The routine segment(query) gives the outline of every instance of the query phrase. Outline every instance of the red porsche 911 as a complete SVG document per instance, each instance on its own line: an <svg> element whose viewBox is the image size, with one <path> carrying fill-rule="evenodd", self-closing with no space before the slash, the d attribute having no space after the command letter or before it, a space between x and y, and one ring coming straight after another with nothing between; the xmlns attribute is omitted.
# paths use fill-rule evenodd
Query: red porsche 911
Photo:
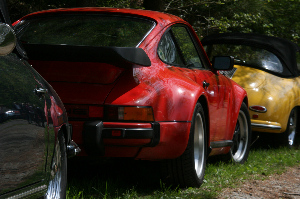
<svg viewBox="0 0 300 199"><path fill-rule="evenodd" d="M168 182L182 186L198 187L203 182L207 156L223 154L237 163L244 163L248 158L251 136L247 94L244 89L228 78L220 74L218 70L231 70L233 66L233 57L215 57L211 64L194 30L187 22L176 16L153 11L109 8L73 8L42 11L27 15L14 23L16 33L26 51L30 63L55 89L65 105L73 131L73 139L83 149L81 155L96 155L100 157L128 157L144 160L161 160L163 177Z"/></svg>

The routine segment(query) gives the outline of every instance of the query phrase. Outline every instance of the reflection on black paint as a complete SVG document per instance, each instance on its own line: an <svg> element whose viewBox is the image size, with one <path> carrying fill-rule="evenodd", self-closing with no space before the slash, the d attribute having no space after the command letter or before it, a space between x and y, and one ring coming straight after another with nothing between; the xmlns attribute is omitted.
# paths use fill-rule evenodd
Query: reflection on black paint
<svg viewBox="0 0 300 199"><path fill-rule="evenodd" d="M44 128L36 125L30 124L26 120L22 119L13 119L3 123L0 126L0 152L1 150L0 159L1 159L0 166L0 177L1 175L0 188L1 192L7 190L13 189L21 186L18 185L37 182L41 177L39 176L43 174L44 167L45 137L44 132Z"/></svg>
<svg viewBox="0 0 300 199"><path fill-rule="evenodd" d="M45 112L51 107L51 101L48 95L40 97L33 92L35 88L39 88L43 87L43 80L38 78L34 71L14 54L7 55L9 56L0 57L0 143L0 194L20 188L24 186L38 182L45 177L45 168L49 137L48 136L48 126Z"/></svg>

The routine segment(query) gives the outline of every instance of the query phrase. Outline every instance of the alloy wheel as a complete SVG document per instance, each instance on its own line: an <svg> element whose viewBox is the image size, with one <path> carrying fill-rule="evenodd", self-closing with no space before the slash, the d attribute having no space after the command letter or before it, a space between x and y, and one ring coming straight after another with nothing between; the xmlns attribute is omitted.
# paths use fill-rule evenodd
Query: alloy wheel
<svg viewBox="0 0 300 199"><path fill-rule="evenodd" d="M248 144L248 138L249 140L248 133L248 127L247 118L244 112L240 110L233 137L233 145L231 149L231 153L232 157L235 162L240 162L243 158L244 157L247 150Z"/></svg>
<svg viewBox="0 0 300 199"><path fill-rule="evenodd" d="M205 148L204 130L204 126L202 118L200 113L197 113L195 120L194 131L194 158L195 170L198 177L200 177L202 173L203 171L204 173L204 168L203 170L205 159L204 161L205 155Z"/></svg>

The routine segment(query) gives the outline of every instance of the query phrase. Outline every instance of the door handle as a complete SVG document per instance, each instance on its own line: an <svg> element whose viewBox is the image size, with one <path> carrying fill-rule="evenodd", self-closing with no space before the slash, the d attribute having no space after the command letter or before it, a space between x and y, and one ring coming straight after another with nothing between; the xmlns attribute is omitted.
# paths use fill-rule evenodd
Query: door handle
<svg viewBox="0 0 300 199"><path fill-rule="evenodd" d="M203 88L206 89L210 84L204 80L203 83Z"/></svg>

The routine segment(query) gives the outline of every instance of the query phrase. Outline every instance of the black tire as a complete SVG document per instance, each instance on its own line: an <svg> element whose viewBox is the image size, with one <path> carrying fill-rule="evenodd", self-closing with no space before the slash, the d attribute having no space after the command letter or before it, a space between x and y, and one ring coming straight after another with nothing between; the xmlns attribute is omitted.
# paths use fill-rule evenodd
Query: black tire
<svg viewBox="0 0 300 199"><path fill-rule="evenodd" d="M249 113L248 108L245 103L242 103L236 125L235 130L232 141L233 141L233 146L232 146L228 155L233 162L242 164L246 162L247 161L250 149L252 132L251 129L251 125Z"/></svg>
<svg viewBox="0 0 300 199"><path fill-rule="evenodd" d="M291 113L290 113L287 125L286 131L280 136L280 140L282 141L284 146L289 146L287 147L292 148L294 147L298 144L297 141L297 137L299 137L299 133L297 131L299 127L298 126L298 116L296 108L292 109Z"/></svg>
<svg viewBox="0 0 300 199"><path fill-rule="evenodd" d="M194 112L190 131L188 144L186 149L183 154L179 157L175 159L162 161L161 168L163 178L165 182L174 186L187 187L200 187L203 182L204 178L206 164L207 154L207 137L206 130L205 115L202 107L200 103L197 103Z"/></svg>
<svg viewBox="0 0 300 199"><path fill-rule="evenodd" d="M55 148L54 153L54 155L51 166L51 180L50 180L47 192L44 198L50 199L64 199L66 198L67 178L67 160L66 149L65 140L62 134L59 134L58 137Z"/></svg>

